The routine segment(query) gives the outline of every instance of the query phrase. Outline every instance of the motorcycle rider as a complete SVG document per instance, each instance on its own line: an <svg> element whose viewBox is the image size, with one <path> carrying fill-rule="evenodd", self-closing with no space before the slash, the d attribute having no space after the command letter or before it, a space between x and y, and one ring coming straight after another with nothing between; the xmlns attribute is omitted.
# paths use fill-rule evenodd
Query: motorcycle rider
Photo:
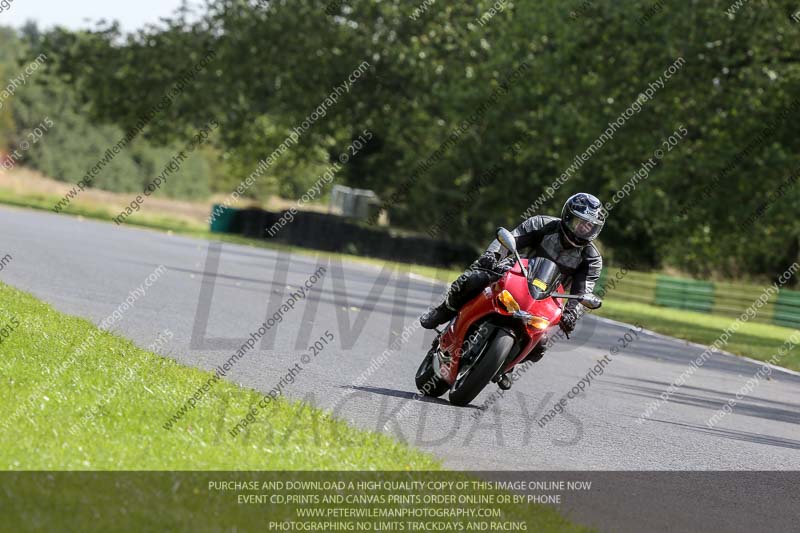
<svg viewBox="0 0 800 533"><path fill-rule="evenodd" d="M560 218L542 215L537 215L527 219L512 231L521 257L546 257L557 264L562 274L565 287L569 286L571 294L583 294L592 292L602 270L602 257L593 243L603 228L607 214L599 200L593 195L586 193L576 193L564 203ZM420 316L420 324L427 329L432 329L451 320L462 306L474 298L490 284L500 279L514 264L514 257L509 257L509 252L495 239L480 258L476 261L451 285L442 303ZM572 332L579 317L578 300L569 299L566 305L560 323L567 333ZM548 340L543 338L526 360L536 362L542 358Z"/></svg>

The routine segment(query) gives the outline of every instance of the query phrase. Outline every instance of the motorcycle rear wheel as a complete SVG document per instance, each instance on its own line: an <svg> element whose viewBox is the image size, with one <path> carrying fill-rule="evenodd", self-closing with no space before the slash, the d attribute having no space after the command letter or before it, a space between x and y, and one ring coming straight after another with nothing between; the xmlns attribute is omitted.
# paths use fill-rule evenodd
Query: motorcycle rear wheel
<svg viewBox="0 0 800 533"><path fill-rule="evenodd" d="M504 330L498 330L483 351L483 353L478 355L478 360L474 362L467 368L460 371L450 391L449 398L451 404L459 406L466 406L487 386L505 361L514 343L514 338Z"/></svg>

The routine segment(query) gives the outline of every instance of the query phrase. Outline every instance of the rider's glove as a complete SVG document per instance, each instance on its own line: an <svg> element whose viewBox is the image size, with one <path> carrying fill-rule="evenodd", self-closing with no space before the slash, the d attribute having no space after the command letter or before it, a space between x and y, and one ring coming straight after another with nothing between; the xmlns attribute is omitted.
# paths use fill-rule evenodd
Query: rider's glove
<svg viewBox="0 0 800 533"><path fill-rule="evenodd" d="M477 265L484 269L492 270L496 268L499 257L495 252L486 251L477 261Z"/></svg>
<svg viewBox="0 0 800 533"><path fill-rule="evenodd" d="M576 323L578 318L578 314L576 309L565 309L562 315L560 322L561 326L567 334L570 334L575 328Z"/></svg>

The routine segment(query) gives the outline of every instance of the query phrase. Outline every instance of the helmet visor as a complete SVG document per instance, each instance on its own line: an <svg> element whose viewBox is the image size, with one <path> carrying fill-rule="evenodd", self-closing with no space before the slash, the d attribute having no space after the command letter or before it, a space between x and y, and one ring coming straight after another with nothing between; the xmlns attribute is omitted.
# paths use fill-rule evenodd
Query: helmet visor
<svg viewBox="0 0 800 533"><path fill-rule="evenodd" d="M599 234L603 226L603 221L590 220L581 217L576 214L568 212L562 220L568 229L575 237L588 242L594 240Z"/></svg>

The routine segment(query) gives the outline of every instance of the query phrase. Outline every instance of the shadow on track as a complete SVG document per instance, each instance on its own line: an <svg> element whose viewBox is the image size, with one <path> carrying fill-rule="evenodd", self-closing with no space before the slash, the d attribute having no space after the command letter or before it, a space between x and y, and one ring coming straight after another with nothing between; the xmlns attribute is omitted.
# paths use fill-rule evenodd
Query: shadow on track
<svg viewBox="0 0 800 533"><path fill-rule="evenodd" d="M455 407L447 401L440 398L434 398L425 396L421 396L415 392L404 391L379 387L353 386L355 387L341 387L343 388L356 390L385 396L418 401L424 403L430 403ZM479 406L469 405L465 408L477 410L481 410ZM461 406L459 409L463 409Z"/></svg>
<svg viewBox="0 0 800 533"><path fill-rule="evenodd" d="M738 401L735 410L735 414L742 415L794 424L800 424L800 405L762 399L750 396L745 399ZM670 396L670 402L709 410L715 412L723 408L731 397L735 397L735 393L728 393L720 391L684 385ZM669 387L669 383L636 378L622 378L645 383L653 386L608 381L617 385L613 389L624 394L642 397L650 399L656 399Z"/></svg>

